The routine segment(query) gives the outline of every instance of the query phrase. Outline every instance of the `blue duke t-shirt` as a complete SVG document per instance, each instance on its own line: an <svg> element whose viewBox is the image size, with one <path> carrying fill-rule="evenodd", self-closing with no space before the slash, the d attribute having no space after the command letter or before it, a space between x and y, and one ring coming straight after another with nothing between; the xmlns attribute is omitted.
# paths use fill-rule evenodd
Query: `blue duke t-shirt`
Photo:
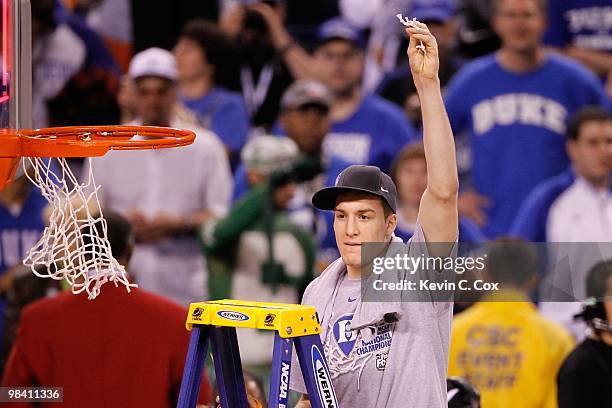
<svg viewBox="0 0 612 408"><path fill-rule="evenodd" d="M415 130L406 118L401 110L389 102L376 95L369 95L364 97L358 109L347 119L333 123L331 131L326 137L324 143L324 150L328 156L336 156L351 164L367 164L377 166L384 172L388 172L393 159L403 146L415 139Z"/></svg>
<svg viewBox="0 0 612 408"><path fill-rule="evenodd" d="M28 250L34 246L40 238L45 227L43 216L43 212L47 204L46 200L37 188L31 186L31 190L22 206L20 211L13 212L3 205L0 205L0 277L10 268L19 264L25 256ZM4 311L6 303L6 297L0 297L0 336L2 336L4 320Z"/></svg>
<svg viewBox="0 0 612 408"><path fill-rule="evenodd" d="M19 213L12 213L6 206L0 205L0 276L8 269L20 263L29 249L34 246L40 238L45 227L43 216L43 212L47 204L46 200L36 187L32 187Z"/></svg>
<svg viewBox="0 0 612 408"><path fill-rule="evenodd" d="M606 52L612 52L612 2L608 0L549 0L549 26L544 38L546 44L561 47L572 45L582 48Z"/></svg>
<svg viewBox="0 0 612 408"><path fill-rule="evenodd" d="M182 98L181 101L186 107L195 112L201 125L215 133L230 151L236 153L240 152L246 141L249 130L249 115L244 104L242 97L239 93L230 91L219 87L214 87L210 91L200 98L194 99L190 99Z"/></svg>
<svg viewBox="0 0 612 408"><path fill-rule="evenodd" d="M447 88L446 106L455 135L466 131L470 139L472 158L471 178L476 191L490 198L494 203L487 211L489 221L483 232L491 238L507 232L522 202L533 187L542 181L563 171L570 164L565 149L566 126L569 119L580 107L593 104L609 106L607 96L596 77L579 64L561 56L549 55L542 66L529 73L517 74L507 71L498 64L495 55L489 55L476 60L460 71Z"/></svg>

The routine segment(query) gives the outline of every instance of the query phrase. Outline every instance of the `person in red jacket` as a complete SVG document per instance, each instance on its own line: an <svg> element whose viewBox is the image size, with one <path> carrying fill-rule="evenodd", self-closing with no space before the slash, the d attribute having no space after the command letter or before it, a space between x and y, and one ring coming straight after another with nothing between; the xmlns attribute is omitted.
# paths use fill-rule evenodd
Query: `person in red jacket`
<svg viewBox="0 0 612 408"><path fill-rule="evenodd" d="M87 294L63 293L55 297L38 300L24 309L16 336L1 383L2 387L64 387L62 408L103 407L175 407L177 402L189 341L189 333L185 327L187 310L159 296L134 288L128 293L124 287L107 283L101 294L94 300L88 300ZM110 212L105 212L108 236L113 254L121 264L128 265L134 240L131 227L123 217ZM206 405L212 401L212 391L205 377L200 388L199 402ZM16 403L16 407L27 407L22 403Z"/></svg>

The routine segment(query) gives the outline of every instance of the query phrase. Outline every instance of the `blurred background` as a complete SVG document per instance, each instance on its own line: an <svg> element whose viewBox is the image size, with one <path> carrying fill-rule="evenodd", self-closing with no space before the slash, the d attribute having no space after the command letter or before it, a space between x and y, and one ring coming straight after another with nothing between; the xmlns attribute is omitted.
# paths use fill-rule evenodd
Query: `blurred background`
<svg viewBox="0 0 612 408"><path fill-rule="evenodd" d="M126 303L118 292L110 310L154 310L168 314L167 330L186 341L179 318L190 302L222 298L299 303L305 286L337 258L332 215L313 208L309 199L318 188L333 185L338 174L350 164L374 164L393 177L399 193L397 236L407 241L413 233L427 176L421 131L420 104L406 58L407 40L396 14L426 23L438 41L441 85L458 149L460 241L487 247L499 256L487 264L489 276L514 275L503 284L523 301L456 304L451 345L450 375L464 378L480 392L482 407L612 407L612 307L602 299L612 294L612 253L603 253L597 265L575 253L572 275L577 298L597 300L588 306L578 302L540 302L538 291L542 263L534 254L530 242L612 242L612 115L612 4L607 0L170 0L32 0L32 116L34 126L138 124L189 128L198 134L195 145L174 151L117 152L91 161L72 160L75 171L85 179L91 170L100 186L101 205L120 219L114 238L125 251L123 260L132 279L145 292L155 294L138 305ZM28 318L39 303L62 296L63 284L35 278L20 262L45 229L45 200L23 175L0 192L0 369L4 369L3 385L26 385L35 375L47 375L57 363L31 353L67 335L45 336L65 326ZM268 384L273 338L267 332L239 331L242 361L254 383ZM167 398L157 406L170 406L177 393L182 365L160 386ZM103 334L129 327L120 317L97 322ZM74 306L64 297L53 310L75 321ZM170 345L159 338L159 349L176 349L175 359L184 359L185 345ZM201 403L212 403L211 390L204 385ZM266 395L259 384L252 393L262 400ZM124 339L106 339L120 348ZM73 331L87 330L82 323L75 323Z"/></svg>

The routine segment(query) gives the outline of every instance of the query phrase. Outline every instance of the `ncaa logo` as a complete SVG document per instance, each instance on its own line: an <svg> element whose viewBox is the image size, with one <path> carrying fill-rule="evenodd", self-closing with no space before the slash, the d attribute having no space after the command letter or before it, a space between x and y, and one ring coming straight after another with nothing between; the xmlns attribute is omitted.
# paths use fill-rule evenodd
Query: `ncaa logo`
<svg viewBox="0 0 612 408"><path fill-rule="evenodd" d="M224 319L235 321L244 321L249 320L249 316L246 315L242 313L233 311L218 311L217 314L220 317Z"/></svg>
<svg viewBox="0 0 612 408"><path fill-rule="evenodd" d="M351 330L351 321L353 317L353 314L348 314L341 317L334 323L333 330L333 334L335 339L338 346L345 355L345 356L349 356L349 355L353 349L357 339L357 332Z"/></svg>
<svg viewBox="0 0 612 408"><path fill-rule="evenodd" d="M319 394L320 400L323 406L327 408L338 408L338 403L334 392L330 375L322 353L316 345L312 345L311 351L312 361L312 366L314 370L315 380Z"/></svg>

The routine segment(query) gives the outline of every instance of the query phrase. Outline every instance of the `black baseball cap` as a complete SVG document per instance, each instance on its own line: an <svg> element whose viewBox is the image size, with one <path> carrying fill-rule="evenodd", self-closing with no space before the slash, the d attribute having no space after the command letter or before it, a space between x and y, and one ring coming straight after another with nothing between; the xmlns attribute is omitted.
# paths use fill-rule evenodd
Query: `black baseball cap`
<svg viewBox="0 0 612 408"><path fill-rule="evenodd" d="M332 210L335 208L337 199L340 194L347 192L361 192L371 194L379 197L387 203L394 213L396 212L397 202L397 192L396 187L390 176L381 171L378 167L365 165L353 165L348 167L340 173L336 180L335 186L324 188L316 192L312 198L312 202L315 207L322 210Z"/></svg>

